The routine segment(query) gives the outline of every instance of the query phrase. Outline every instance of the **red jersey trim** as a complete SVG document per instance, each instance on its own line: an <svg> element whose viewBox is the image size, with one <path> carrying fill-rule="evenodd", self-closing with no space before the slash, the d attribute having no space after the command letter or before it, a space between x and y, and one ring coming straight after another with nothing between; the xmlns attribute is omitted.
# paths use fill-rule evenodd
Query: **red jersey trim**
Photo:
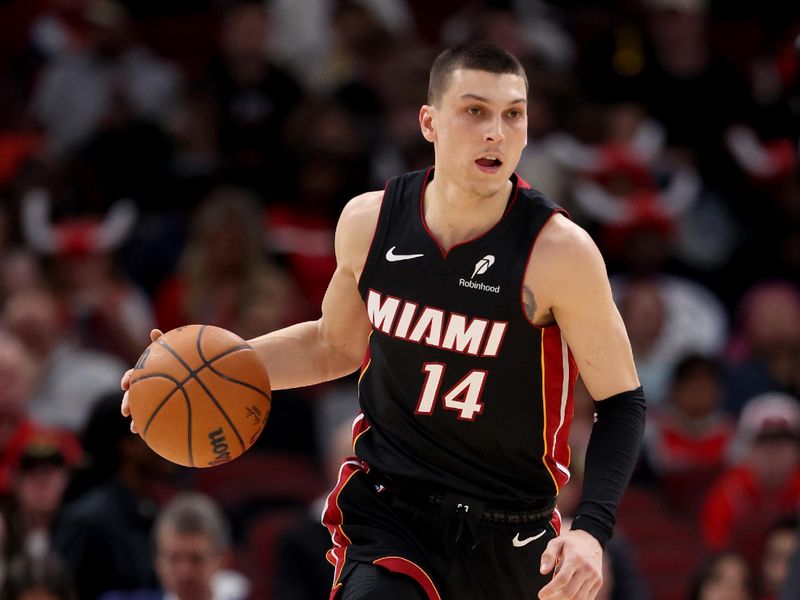
<svg viewBox="0 0 800 600"><path fill-rule="evenodd" d="M441 596L427 573L420 567L411 561L401 557L391 556L377 559L372 564L394 573L401 574L412 578L421 586L430 600L441 600ZM343 584L340 582L334 585L328 600L335 600Z"/></svg>
<svg viewBox="0 0 800 600"><path fill-rule="evenodd" d="M331 597L333 598L340 584L339 580L342 574L346 560L347 551L352 542L343 530L343 513L338 503L341 492L353 476L363 469L360 462L354 459L349 459L344 461L340 469L337 484L327 497L322 513L321 523L329 530L332 541L332 548L326 553L326 559L335 566Z"/></svg>
<svg viewBox="0 0 800 600"><path fill-rule="evenodd" d="M553 516L551 517L550 524L553 528L557 536L561 535L562 522L562 518L559 510L556 507L553 512Z"/></svg>
<svg viewBox="0 0 800 600"><path fill-rule="evenodd" d="M335 600L335 599L343 584L341 583L336 583L338 584L334 585L331 591L329 598L329 600Z"/></svg>
<svg viewBox="0 0 800 600"><path fill-rule="evenodd" d="M541 357L543 429L543 450L542 460L555 485L556 494L569 480L570 449L568 443L568 435L573 414L573 389L577 374L574 361L563 337L558 327L549 327L542 330L541 341Z"/></svg>
<svg viewBox="0 0 800 600"><path fill-rule="evenodd" d="M368 336L364 357L362 361L361 370L358 381L358 384L360 384L361 379L366 371L369 367L371 360L371 353L370 344L369 344L371 336L374 331L374 326Z"/></svg>
<svg viewBox="0 0 800 600"><path fill-rule="evenodd" d="M360 413L355 419L352 426L352 448L354 452L357 443L361 436L367 432L371 427L368 423L363 413Z"/></svg>
<svg viewBox="0 0 800 600"><path fill-rule="evenodd" d="M357 288L360 288L361 281L367 268L367 267L378 232L380 225L380 215L383 203L389 183L388 179L384 187L383 193L381 197L381 209L379 209L379 215L375 225L370 243L365 256L365 261L356 283Z"/></svg>
<svg viewBox="0 0 800 600"><path fill-rule="evenodd" d="M390 556L378 559L372 562L377 566L381 567L391 572L408 576L415 580L423 589L430 600L441 600L441 596L429 575L417 564L405 558L396 556Z"/></svg>
<svg viewBox="0 0 800 600"><path fill-rule="evenodd" d="M360 388L361 382L364 376L369 368L371 364L371 349L370 345L371 337L375 329L373 327L368 336L365 353L362 364L357 383L356 389L360 398Z"/></svg>
<svg viewBox="0 0 800 600"><path fill-rule="evenodd" d="M554 215L559 214L567 215L566 211L560 209L558 210L554 210L542 225L534 238L528 253L528 257L522 279L520 285L520 305L524 318L534 327L538 329L542 329L546 327L551 327L552 324L541 326L534 323L528 315L525 309L524 297L525 277L532 261L534 247L542 232Z"/></svg>
<svg viewBox="0 0 800 600"><path fill-rule="evenodd" d="M500 225L511 210L517 199L519 192L521 179L516 174L512 174L512 178L513 188L511 198L506 207L500 220L485 231L471 238L453 245L448 251L444 249L429 228L425 220L424 213L424 194L434 167L429 167L426 171L420 194L419 205L420 218L423 226L428 235L438 248L441 254L442 258L446 258L449 252L456 248L473 242L483 237Z"/></svg>

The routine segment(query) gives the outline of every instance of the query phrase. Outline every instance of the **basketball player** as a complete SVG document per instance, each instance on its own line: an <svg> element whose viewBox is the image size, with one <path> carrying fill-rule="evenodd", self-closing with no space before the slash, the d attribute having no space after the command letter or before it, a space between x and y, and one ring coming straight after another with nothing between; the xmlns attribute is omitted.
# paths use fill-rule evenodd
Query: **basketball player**
<svg viewBox="0 0 800 600"><path fill-rule="evenodd" d="M361 367L358 390L362 413L354 421L353 457L345 461L322 515L334 543L327 556L336 568L331 598L351 600L593 599L601 584L602 547L612 534L617 508L640 447L645 405L624 326L614 304L601 254L588 235L513 172L526 143L528 83L523 69L514 56L484 43L470 43L442 52L431 69L428 102L418 114L423 136L434 145L436 167L390 179L385 189L355 197L342 212L335 237L337 267L324 298L320 320L299 324L250 340L267 366L274 389L306 386L341 377ZM597 419L589 443L583 495L571 530L560 534L555 498L569 476L567 438L571 422L573 385L579 371L596 404Z"/></svg>

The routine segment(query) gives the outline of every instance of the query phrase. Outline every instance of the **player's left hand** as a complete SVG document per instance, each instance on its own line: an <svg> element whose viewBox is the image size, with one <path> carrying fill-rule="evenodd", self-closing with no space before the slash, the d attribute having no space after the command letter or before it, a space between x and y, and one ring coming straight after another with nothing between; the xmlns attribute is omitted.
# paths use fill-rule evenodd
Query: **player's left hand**
<svg viewBox="0 0 800 600"><path fill-rule="evenodd" d="M121 388L124 392L121 402L121 412L124 417L130 417L131 415L130 409L129 392L131 377L135 369L128 369L123 375L120 382ZM152 329L150 332L150 336L151 342L154 342L164 334L158 329ZM132 433L138 433L132 419L129 427Z"/></svg>
<svg viewBox="0 0 800 600"><path fill-rule="evenodd" d="M539 593L540 600L593 600L602 585L602 567L603 551L598 541L590 534L582 530L571 530L550 541L541 559L541 574L548 574L557 564L555 576Z"/></svg>

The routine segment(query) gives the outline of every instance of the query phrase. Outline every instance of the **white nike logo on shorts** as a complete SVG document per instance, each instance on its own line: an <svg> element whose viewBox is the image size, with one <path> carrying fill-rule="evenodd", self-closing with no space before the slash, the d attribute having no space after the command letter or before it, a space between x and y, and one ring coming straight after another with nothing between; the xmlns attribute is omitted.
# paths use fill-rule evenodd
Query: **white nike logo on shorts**
<svg viewBox="0 0 800 600"><path fill-rule="evenodd" d="M386 254L386 260L390 262L394 262L413 259L425 256L422 254L395 254L394 251L397 246L394 246L388 250Z"/></svg>
<svg viewBox="0 0 800 600"><path fill-rule="evenodd" d="M522 547L542 537L546 533L546 528L538 534L534 536L526 538L527 539L521 540L519 538L519 533L516 534L512 541L513 547Z"/></svg>

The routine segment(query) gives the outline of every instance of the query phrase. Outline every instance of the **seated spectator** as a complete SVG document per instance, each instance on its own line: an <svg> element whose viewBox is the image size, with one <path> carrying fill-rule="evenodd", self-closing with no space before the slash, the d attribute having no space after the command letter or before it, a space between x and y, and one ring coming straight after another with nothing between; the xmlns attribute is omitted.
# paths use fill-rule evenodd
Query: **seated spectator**
<svg viewBox="0 0 800 600"><path fill-rule="evenodd" d="M352 422L348 419L338 423L324 446L323 458L327 483L326 492L309 507L304 518L299 519L297 523L282 535L278 542L277 559L275 578L275 600L315 600L329 595L333 576L333 569L324 557L331 546L331 537L325 527L319 522L329 491L336 483L342 460L353 453L352 446Z"/></svg>
<svg viewBox="0 0 800 600"><path fill-rule="evenodd" d="M287 117L301 99L302 91L293 77L273 61L269 53L270 26L267 8L263 2L246 1L227 3L224 8L217 52L208 68L208 85L219 105L217 126L225 180L265 193L277 191L280 197L286 184L285 170L291 166L281 140L281 131Z"/></svg>
<svg viewBox="0 0 800 600"><path fill-rule="evenodd" d="M35 368L32 360L18 339L0 330L0 494L9 491L12 472L25 443L33 433L35 426L28 412L27 404L35 379Z"/></svg>
<svg viewBox="0 0 800 600"><path fill-rule="evenodd" d="M669 379L675 366L680 359L688 354L699 354L713 356L721 354L727 339L727 316L721 303L709 290L687 279L656 273L649 276L630 278L614 277L612 283L619 309L628 331L641 382L648 395L648 403L652 406L657 406L665 401L669 388Z"/></svg>
<svg viewBox="0 0 800 600"><path fill-rule="evenodd" d="M268 259L262 239L261 210L255 197L248 192L237 188L220 187L209 195L194 217L191 232L176 275L164 283L156 297L157 324L165 331L190 323L204 323L226 328L245 338L253 337L273 330L290 322L291 314L297 310L298 300L292 281Z"/></svg>
<svg viewBox="0 0 800 600"><path fill-rule="evenodd" d="M339 40L344 25L357 33L364 30L366 24L372 29L379 25L392 34L399 35L413 26L413 15L407 0L372 0L336 3L325 1L313 1L300 4L292 0L274 0L270 3L271 25L270 40L277 56L306 86L317 91L330 87L334 78L341 72L330 67L334 57L341 57L341 51L336 51L341 44ZM442 14L436 15L430 14L425 24L432 31L438 31ZM344 24L342 16L349 17ZM353 61L348 59L345 64L350 65ZM341 4L345 10L337 10Z"/></svg>
<svg viewBox="0 0 800 600"><path fill-rule="evenodd" d="M752 572L744 558L735 553L729 552L713 556L695 578L689 598L693 600L755 600Z"/></svg>
<svg viewBox="0 0 800 600"><path fill-rule="evenodd" d="M18 339L0 329L0 496L11 492L14 472L29 443L41 434L57 441L72 462L76 462L81 453L76 439L67 432L42 426L31 414L29 406L33 387L36 381L37 367Z"/></svg>
<svg viewBox="0 0 800 600"><path fill-rule="evenodd" d="M768 532L761 563L761 591L760 600L778 600L782 589L788 577L792 557L798 550L798 535L800 531L797 517L793 516L782 519L773 524Z"/></svg>
<svg viewBox="0 0 800 600"><path fill-rule="evenodd" d="M19 289L30 287L40 284L42 277L41 268L32 251L22 246L16 238L15 225L12 220L16 215L12 215L11 204L7 194L0 191L0 306L10 294ZM2 169L2 161L0 157L0 170ZM3 151L0 144L0 156Z"/></svg>
<svg viewBox="0 0 800 600"><path fill-rule="evenodd" d="M43 559L52 551L51 535L74 462L74 454L61 448L65 443L52 434L40 432L30 439L25 446L13 476L12 487L7 514L8 542L17 554Z"/></svg>
<svg viewBox="0 0 800 600"><path fill-rule="evenodd" d="M104 353L86 350L77 346L68 338L59 314L57 301L51 292L41 287L19 291L7 300L0 317L0 323L16 335L33 358L38 377L29 404L30 412L39 423L78 432L83 426L94 402L100 395L119 388L119 381L126 368L125 364Z"/></svg>
<svg viewBox="0 0 800 600"><path fill-rule="evenodd" d="M120 391L101 398L93 408L82 441L96 474L95 481L85 492L65 507L53 534L53 547L71 568L80 600L94 600L110 590L132 590L155 586L156 580L152 559L150 536L165 481L173 472L171 465L152 451L139 436L130 434L129 422L119 411Z"/></svg>
<svg viewBox="0 0 800 600"><path fill-rule="evenodd" d="M130 18L124 6L113 0L89 0L83 16L90 25L86 44L72 52L65 52L43 68L33 95L33 112L48 134L48 146L53 153L61 154L74 150L102 128L123 119L162 122L169 116L176 103L179 91L180 77L175 69L162 61L134 39Z"/></svg>
<svg viewBox="0 0 800 600"><path fill-rule="evenodd" d="M161 589L106 593L101 600L245 600L248 590L247 581L239 574L224 568L231 542L227 522L219 507L210 497L197 493L182 493L176 497L160 511L155 524L155 566Z"/></svg>
<svg viewBox="0 0 800 600"><path fill-rule="evenodd" d="M6 298L18 290L40 286L43 281L43 274L37 259L33 253L26 249L17 248L4 252L0 247L0 302L4 302Z"/></svg>
<svg viewBox="0 0 800 600"><path fill-rule="evenodd" d="M4 600L79 600L74 588L70 574L63 562L56 555L48 555L44 557L37 558L22 556L12 561L9 567L0 593L0 597Z"/></svg>
<svg viewBox="0 0 800 600"><path fill-rule="evenodd" d="M736 464L723 473L712 485L703 503L701 515L701 530L704 541L710 549L717 552L733 550L742 554L749 562L752 568L756 568L760 559L769 526L782 516L794 514L800 501L800 401L786 395L773 393L755 397L747 403L740 417L732 448Z"/></svg>
<svg viewBox="0 0 800 600"><path fill-rule="evenodd" d="M29 41L32 50L45 61L50 61L67 53L76 51L84 45L89 34L87 30L89 25L83 17L82 11L85 10L86 0L81 0L77 2L53 1L46 2L32 22L28 33Z"/></svg>
<svg viewBox="0 0 800 600"><path fill-rule="evenodd" d="M675 508L694 513L705 494L708 486L723 470L729 442L735 430L735 423L721 408L723 404L721 370L720 365L713 359L691 354L679 362L673 373L669 395L666 403L655 408L650 416L645 440L645 451L650 465L660 481L664 492Z"/></svg>
<svg viewBox="0 0 800 600"><path fill-rule="evenodd" d="M102 218L97 215L63 218L54 223L50 221L50 193L43 188L33 187L25 196L22 203L23 229L27 243L47 262L50 279L57 294L65 329L76 342L83 347L109 353L128 363L138 359L138 349L150 343L147 334L156 324L149 298L117 266L116 252L126 240L137 219L137 209L131 201L117 201Z"/></svg>
<svg viewBox="0 0 800 600"><path fill-rule="evenodd" d="M737 415L747 399L766 392L781 391L794 394L800 391L800 371L797 367L800 356L800 289L792 282L776 280L756 284L747 293L740 303L738 310L738 326L731 338L729 350L730 369L726 381L726 400L728 410Z"/></svg>

